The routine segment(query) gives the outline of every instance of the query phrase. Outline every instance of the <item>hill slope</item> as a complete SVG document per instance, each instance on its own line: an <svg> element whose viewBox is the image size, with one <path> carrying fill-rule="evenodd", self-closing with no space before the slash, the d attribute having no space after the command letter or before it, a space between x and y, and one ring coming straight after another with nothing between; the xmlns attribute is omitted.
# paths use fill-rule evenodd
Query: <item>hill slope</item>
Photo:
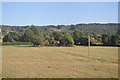
<svg viewBox="0 0 120 80"><path fill-rule="evenodd" d="M54 26L56 25L41 26L36 26L37 27L39 31L44 32L59 31L66 31L67 30L68 31L81 30L81 32L88 33L96 33L94 34L106 33L106 32L110 34L113 34L117 32L118 30L118 24L116 23L102 24L94 23L92 24L83 24L69 25L60 25ZM23 32L27 29L28 29L32 26L33 26L35 25L27 26L16 26L2 25L4 26L0 25L2 26L2 30L3 34L7 34L5 33L12 31Z"/></svg>

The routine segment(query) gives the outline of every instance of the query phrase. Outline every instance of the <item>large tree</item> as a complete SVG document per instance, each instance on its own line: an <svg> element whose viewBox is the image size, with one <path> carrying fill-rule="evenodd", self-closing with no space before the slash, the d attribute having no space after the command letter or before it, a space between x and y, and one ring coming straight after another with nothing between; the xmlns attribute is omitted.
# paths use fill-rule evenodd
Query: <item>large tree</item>
<svg viewBox="0 0 120 80"><path fill-rule="evenodd" d="M33 46L37 45L39 45L43 46L43 42L42 38L36 35L35 34L31 42L35 45Z"/></svg>
<svg viewBox="0 0 120 80"><path fill-rule="evenodd" d="M19 41L20 36L19 33L15 32L9 32L8 34L3 37L3 42L14 42Z"/></svg>
<svg viewBox="0 0 120 80"><path fill-rule="evenodd" d="M72 46L74 45L74 41L72 37L69 33L65 32L63 32L64 36L64 38L63 36L60 42L60 45L63 46L69 46L67 47Z"/></svg>
<svg viewBox="0 0 120 80"><path fill-rule="evenodd" d="M22 37L21 38L22 41L25 42L31 42L35 45L43 45L43 43L42 43L44 39L43 40L43 36L41 36L34 34L35 33L31 30L26 30Z"/></svg>
<svg viewBox="0 0 120 80"><path fill-rule="evenodd" d="M103 45L108 45L109 43L109 38L108 34L103 34L102 37L102 41Z"/></svg>
<svg viewBox="0 0 120 80"><path fill-rule="evenodd" d="M21 38L22 41L25 42L32 42L34 38L34 34L32 30L26 30L22 37Z"/></svg>
<svg viewBox="0 0 120 80"><path fill-rule="evenodd" d="M112 35L111 38L111 45L118 45L119 43L119 39L118 35L114 34L116 35Z"/></svg>
<svg viewBox="0 0 120 80"><path fill-rule="evenodd" d="M80 44L85 45L89 44L88 43L88 37L87 36L83 36L79 39L80 43Z"/></svg>
<svg viewBox="0 0 120 80"><path fill-rule="evenodd" d="M79 30L75 30L72 35L73 39L75 43L75 44L79 44L80 43L80 39L82 35L80 31Z"/></svg>
<svg viewBox="0 0 120 80"><path fill-rule="evenodd" d="M60 41L63 37L64 36L62 32L53 31L55 32L52 33L52 37L53 36L55 40Z"/></svg>

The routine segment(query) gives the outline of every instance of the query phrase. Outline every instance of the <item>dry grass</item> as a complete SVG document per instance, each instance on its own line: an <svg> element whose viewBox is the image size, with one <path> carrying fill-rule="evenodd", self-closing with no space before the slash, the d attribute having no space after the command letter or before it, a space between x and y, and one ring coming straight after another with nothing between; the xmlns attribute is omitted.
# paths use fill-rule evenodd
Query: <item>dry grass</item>
<svg viewBox="0 0 120 80"><path fill-rule="evenodd" d="M91 47L90 50L90 56L88 56L88 48L86 47L45 47L40 47L34 48L36 47L18 46L3 46L3 77L16 78L112 78L117 78L118 76L118 48L116 47Z"/></svg>
<svg viewBox="0 0 120 80"><path fill-rule="evenodd" d="M0 78L1 80L2 72L2 47L0 43Z"/></svg>

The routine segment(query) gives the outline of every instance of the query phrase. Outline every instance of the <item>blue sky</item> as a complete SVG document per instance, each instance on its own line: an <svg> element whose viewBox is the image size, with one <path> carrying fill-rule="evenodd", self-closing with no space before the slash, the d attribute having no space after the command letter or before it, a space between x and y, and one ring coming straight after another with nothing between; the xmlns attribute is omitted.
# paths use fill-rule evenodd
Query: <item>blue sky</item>
<svg viewBox="0 0 120 80"><path fill-rule="evenodd" d="M30 24L39 25L55 25L64 24L66 25L71 24L88 23L111 23L118 22L118 3L116 2L3 2L2 5L2 24L7 25L32 25Z"/></svg>

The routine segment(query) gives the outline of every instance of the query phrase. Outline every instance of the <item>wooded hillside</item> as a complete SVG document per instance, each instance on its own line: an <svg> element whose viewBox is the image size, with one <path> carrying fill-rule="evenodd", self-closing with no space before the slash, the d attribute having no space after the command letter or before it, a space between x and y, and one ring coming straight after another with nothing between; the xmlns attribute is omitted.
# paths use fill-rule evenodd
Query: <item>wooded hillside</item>
<svg viewBox="0 0 120 80"><path fill-rule="evenodd" d="M115 34L118 30L118 24L116 23L100 24L96 23L93 23L89 24L83 24L69 25L60 25L54 26L56 25L41 26L36 26L37 28L40 32L44 32L59 31L70 31L79 30L83 32L84 33L90 33L101 34L106 33L111 34ZM32 26L34 26L36 25L26 26L13 26L5 25L0 25L1 26L2 26L2 30L3 34L7 34L5 33L13 31L19 32L23 32L28 29Z"/></svg>

